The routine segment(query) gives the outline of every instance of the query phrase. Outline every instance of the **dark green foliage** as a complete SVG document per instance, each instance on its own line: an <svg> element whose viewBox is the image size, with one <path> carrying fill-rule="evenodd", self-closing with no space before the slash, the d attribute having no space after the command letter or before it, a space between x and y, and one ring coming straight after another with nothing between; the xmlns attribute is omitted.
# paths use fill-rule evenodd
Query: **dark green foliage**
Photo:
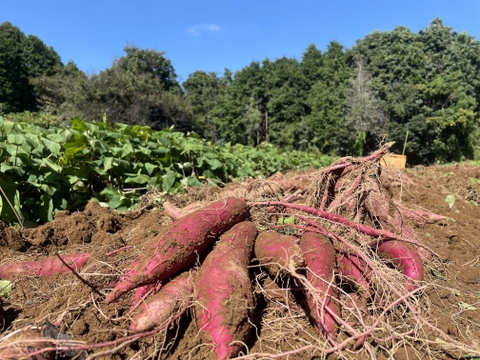
<svg viewBox="0 0 480 360"><path fill-rule="evenodd" d="M38 37L31 35L27 36L17 27L8 22L5 22L0 25L0 111L5 113L16 112L27 110L35 110L37 106L33 88L30 82L32 78L43 75L53 75L56 71L57 67L61 64L60 58L52 47L47 47Z"/></svg>
<svg viewBox="0 0 480 360"><path fill-rule="evenodd" d="M132 124L149 125L156 129L174 126L178 130L189 130L191 121L182 96L182 91L176 79L176 75L170 61L164 57L164 54L153 50L142 50L128 45L125 49L126 55L115 61L112 67L79 82L79 88L73 93L74 97L66 99L66 105L76 110L77 114L89 120L101 119L105 113L114 122Z"/></svg>
<svg viewBox="0 0 480 360"><path fill-rule="evenodd" d="M218 134L217 125L213 111L219 103L221 98L225 95L226 90L231 80L231 74L227 68L223 77L218 77L216 73L211 72L207 73L203 71L196 71L188 77L188 79L182 84L185 91L186 101L193 117L192 122L192 130L208 140L215 142L218 140Z"/></svg>
<svg viewBox="0 0 480 360"><path fill-rule="evenodd" d="M33 35L30 35L23 40L22 49L23 47L23 61L27 70L29 78L45 75L50 76L54 75L58 70L58 66L63 66L63 65L59 56L52 47L48 47L37 37Z"/></svg>
<svg viewBox="0 0 480 360"><path fill-rule="evenodd" d="M329 44L328 49L323 55L323 65L317 76L318 80L314 83L308 96L307 103L310 109L310 113L304 118L304 124L309 130L307 141L313 146L317 147L322 153L330 153L340 155L351 153L354 142L355 134L347 126L345 121L347 92L349 81L352 75L352 71L347 62L347 57L343 46L337 42L334 41Z"/></svg>
<svg viewBox="0 0 480 360"><path fill-rule="evenodd" d="M218 124L218 128L221 135L219 140L223 142L228 142L253 145L258 144L265 140L267 131L265 118L267 109L267 98L264 75L260 62L252 62L250 65L235 73L234 78L228 87L227 91L220 101L217 107L213 110L215 114L215 118Z"/></svg>
<svg viewBox="0 0 480 360"><path fill-rule="evenodd" d="M285 148L297 148L295 134L298 127L298 120L306 113L307 82L298 62L294 59L283 58L273 61L266 59L261 63L253 62L248 66L237 72L218 106L214 110L222 140L237 143L257 145L266 141Z"/></svg>
<svg viewBox="0 0 480 360"><path fill-rule="evenodd" d="M478 122L479 99L480 42L465 34L458 34L452 28L444 26L440 19L434 19L426 29L414 34L408 28L398 27L390 32L374 32L358 42L353 51L363 55L373 76L372 86L377 92L390 123L388 127L389 138L397 142L396 150L401 151L406 132L410 133L406 151L410 163L425 163L455 161L471 158L480 142L469 134L477 134Z"/></svg>
<svg viewBox="0 0 480 360"><path fill-rule="evenodd" d="M18 28L7 22L0 24L0 110L6 113L34 109L35 105L34 98L32 95L32 89L28 81L28 70L24 62L22 45L25 40L25 36Z"/></svg>
<svg viewBox="0 0 480 360"><path fill-rule="evenodd" d="M316 48L315 44L310 44L306 50L303 54L302 59L300 65L301 70L305 77L305 79L309 88L316 82L321 79L321 69L323 68L324 62L322 52Z"/></svg>
<svg viewBox="0 0 480 360"><path fill-rule="evenodd" d="M84 97L80 95L82 93L88 80L85 74L79 70L75 63L70 61L64 66L57 66L57 72L53 75L47 75L37 76L29 81L33 86L36 99L42 112L49 114L54 115L63 120L77 116L79 113L78 107Z"/></svg>

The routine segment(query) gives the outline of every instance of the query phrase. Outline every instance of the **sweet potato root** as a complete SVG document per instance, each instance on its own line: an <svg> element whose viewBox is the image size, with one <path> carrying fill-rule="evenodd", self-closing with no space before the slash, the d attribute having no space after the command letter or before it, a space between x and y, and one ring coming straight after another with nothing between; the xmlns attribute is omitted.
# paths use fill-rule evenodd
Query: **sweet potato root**
<svg viewBox="0 0 480 360"><path fill-rule="evenodd" d="M202 204L198 203L196 203L190 204L183 208L179 208L171 203L167 201L163 204L164 211L167 216L174 220L177 220L202 207Z"/></svg>
<svg viewBox="0 0 480 360"><path fill-rule="evenodd" d="M355 293L350 294L350 300L347 300L346 307L350 306L354 308L360 309L366 312L367 310L367 301L371 294L370 291L370 281L371 277L370 270L363 260L359 257L353 254L341 253L337 253L337 267L338 273L343 281L351 286L356 290Z"/></svg>
<svg viewBox="0 0 480 360"><path fill-rule="evenodd" d="M228 199L214 202L199 210L193 212L183 217L172 224L167 231L151 240L146 249L143 256L134 261L126 273L115 286L113 290L106 298L107 302L113 301L126 292L136 287L169 278L194 263L198 255L205 251L219 235L247 217L248 211L245 200L237 198L228 198Z"/></svg>
<svg viewBox="0 0 480 360"><path fill-rule="evenodd" d="M133 321L130 327L130 331L139 332L147 331L157 327L161 327L168 324L169 320L176 316L180 316L187 308L193 296L194 288L193 276L187 272L176 277L162 287L158 293L149 297L147 301L141 305L137 314L133 317Z"/></svg>
<svg viewBox="0 0 480 360"><path fill-rule="evenodd" d="M41 260L11 263L0 266L0 279L7 279L13 276L49 276L72 271L56 256L52 256ZM79 254L62 255L62 259L71 267L76 270L84 266L92 254L87 253L83 253Z"/></svg>
<svg viewBox="0 0 480 360"><path fill-rule="evenodd" d="M368 267L362 259L352 254L345 254L341 253L337 255L338 272L342 276L349 282L356 287L358 291L362 293L364 297L368 296L370 292L370 271Z"/></svg>
<svg viewBox="0 0 480 360"><path fill-rule="evenodd" d="M255 256L263 266L267 269L270 274L275 276L280 272L289 272L294 271L299 267L303 265L304 261L302 252L298 244L297 245L298 239L294 236L282 235L274 231L264 231L259 234L255 242L254 251Z"/></svg>
<svg viewBox="0 0 480 360"><path fill-rule="evenodd" d="M337 296L337 291L335 286L332 282L334 278L334 271L336 263L336 257L334 248L327 237L313 232L305 232L302 236L299 244L305 256L305 263L307 270L307 279L315 289L315 294L308 290L307 295L308 306L317 326L324 334L328 338L336 338L337 323L334 314L340 316L340 310L336 301L334 300Z"/></svg>
<svg viewBox="0 0 480 360"><path fill-rule="evenodd" d="M421 240L416 236L414 231L411 227L405 220L402 213L386 195L378 191L370 191L365 202L365 206L372 220L377 223L380 224L381 228L398 234L398 238L402 238L418 244L417 251L423 261L431 259L432 253L426 248Z"/></svg>
<svg viewBox="0 0 480 360"><path fill-rule="evenodd" d="M417 287L414 281L422 281L424 275L423 266L423 262L420 256L413 246L407 243L399 241L385 241L377 247L379 254L391 260L395 265L399 267L402 272L407 278L406 282L404 284L406 291L414 291Z"/></svg>
<svg viewBox="0 0 480 360"><path fill-rule="evenodd" d="M249 262L257 232L256 226L250 222L242 222L233 227L223 235L219 243L206 258L199 270L196 285L198 302L195 308L195 316L202 340L211 345L216 359L227 359L237 354L240 349L240 342L244 341L250 330L250 320L254 303L252 292L252 286L249 276L247 266Z"/></svg>

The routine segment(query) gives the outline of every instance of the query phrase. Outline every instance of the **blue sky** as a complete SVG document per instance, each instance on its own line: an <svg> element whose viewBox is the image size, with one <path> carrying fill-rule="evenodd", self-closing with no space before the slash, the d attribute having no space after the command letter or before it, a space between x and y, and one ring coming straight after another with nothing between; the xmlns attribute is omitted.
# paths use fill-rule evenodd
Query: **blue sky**
<svg viewBox="0 0 480 360"><path fill-rule="evenodd" d="M347 47L352 47L356 41L375 30L388 31L399 25L405 26L416 32L426 27L433 18L439 17L458 32L464 31L480 40L480 0L323 0L169 0L0 0L0 23L7 20L27 34L36 35L59 53L64 63L72 59L86 74L93 74L111 66L112 62L123 55L123 47L128 44L164 52L166 57L170 59L181 80L185 80L195 70L214 71L222 74L225 67L235 72L255 60L274 59L284 56L300 58L309 44L314 44L323 51L331 40L335 40Z"/></svg>

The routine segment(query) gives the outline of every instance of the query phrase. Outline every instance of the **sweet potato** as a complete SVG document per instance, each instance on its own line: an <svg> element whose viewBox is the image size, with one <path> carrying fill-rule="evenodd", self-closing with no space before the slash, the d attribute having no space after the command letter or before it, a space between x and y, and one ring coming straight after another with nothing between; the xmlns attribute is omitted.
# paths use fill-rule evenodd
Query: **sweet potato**
<svg viewBox="0 0 480 360"><path fill-rule="evenodd" d="M402 212L397 208L393 202L382 193L377 191L373 191L368 194L365 202L365 206L373 221L381 224L381 228L398 234L398 238L403 238L418 244L417 251L423 261L431 259L432 253L425 247L423 243L415 234L413 229L405 220Z"/></svg>
<svg viewBox="0 0 480 360"><path fill-rule="evenodd" d="M161 327L167 325L170 320L176 316L180 316L187 308L193 296L194 288L193 276L187 272L176 277L162 287L158 293L148 298L146 302L141 305L137 313L134 317L130 329L135 332L141 332L150 330L156 327Z"/></svg>
<svg viewBox="0 0 480 360"><path fill-rule="evenodd" d="M60 259L56 256L52 256L41 260L33 261L27 261L5 264L0 267L0 279L7 279L13 276L50 276L71 271L68 267L64 265ZM79 254L62 255L62 259L71 267L76 270L84 266L92 254L87 253L83 253Z"/></svg>
<svg viewBox="0 0 480 360"><path fill-rule="evenodd" d="M414 281L422 281L424 275L422 259L414 247L405 242L399 241L383 241L377 248L380 255L389 259L398 267L407 278L404 284L405 289L408 291L414 291L417 287Z"/></svg>
<svg viewBox="0 0 480 360"><path fill-rule="evenodd" d="M264 231L259 234L255 242L254 251L255 256L264 267L268 270L270 274L275 276L280 272L289 272L294 271L304 263L303 255L301 250L297 243L298 239L294 236L282 235L274 231Z"/></svg>
<svg viewBox="0 0 480 360"><path fill-rule="evenodd" d="M367 301L370 296L370 281L371 277L370 270L363 260L359 257L352 254L339 253L337 256L337 262L338 272L342 279L342 280L351 285L356 289L355 293L350 294L351 303L344 304L345 305L361 309L365 311L367 310Z"/></svg>
<svg viewBox="0 0 480 360"><path fill-rule="evenodd" d="M362 259L352 254L345 254L341 253L337 255L338 272L342 276L349 282L356 287L359 292L361 292L365 296L369 295L370 289L370 272L368 267Z"/></svg>
<svg viewBox="0 0 480 360"><path fill-rule="evenodd" d="M179 208L171 203L167 201L163 204L164 212L164 213L172 219L177 220L190 213L202 207L202 204L198 203L194 203L190 204L183 208Z"/></svg>
<svg viewBox="0 0 480 360"><path fill-rule="evenodd" d="M205 259L199 270L196 284L197 296L197 303L195 309L195 317L200 331L200 335L205 342L211 345L216 359L227 359L237 354L240 349L240 344L248 336L250 329L250 320L254 303L252 293L253 289L249 277L247 266L250 260L254 242L258 231L252 222L243 222L234 226L222 236L218 244Z"/></svg>
<svg viewBox="0 0 480 360"><path fill-rule="evenodd" d="M107 302L113 301L126 292L136 287L169 278L194 263L198 255L205 251L214 241L220 235L237 223L245 219L249 213L245 200L237 198L228 198L228 199L211 203L203 208L186 215L169 226L165 233L159 235L151 240L142 256L133 262L125 274L115 286L113 290L106 298Z"/></svg>
<svg viewBox="0 0 480 360"><path fill-rule="evenodd" d="M315 289L315 294L308 290L306 295L309 309L317 327L320 329L327 338L336 338L337 323L334 314L340 316L340 309L335 299L337 296L337 291L335 286L332 282L334 278L334 271L336 263L336 257L334 248L326 236L311 232L305 232L302 236L299 244L305 257L305 263L307 270L306 278Z"/></svg>

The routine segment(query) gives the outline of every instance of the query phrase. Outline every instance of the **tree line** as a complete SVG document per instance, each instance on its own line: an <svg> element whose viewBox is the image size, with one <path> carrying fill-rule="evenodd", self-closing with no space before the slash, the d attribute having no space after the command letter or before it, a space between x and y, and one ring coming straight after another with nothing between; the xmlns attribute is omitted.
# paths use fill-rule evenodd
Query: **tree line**
<svg viewBox="0 0 480 360"><path fill-rule="evenodd" d="M317 149L322 153L336 155L360 155L378 146L380 141L396 141L394 151L405 152L411 164L455 161L480 158L479 106L480 102L480 43L475 37L447 26L438 18L416 34L402 25L385 32L375 31L361 39L350 49L332 40L323 52L313 44L308 46L300 59L284 57L253 62L234 73L227 69L221 74L197 70L181 83L171 62L164 53L129 45L124 48L125 54L113 62L110 68L90 76L80 71L73 61L64 64L53 48L47 46L35 35L26 35L17 27L7 22L0 24L0 112L4 114L35 113L60 119L78 117L88 120L100 120L106 115L110 121L132 124L148 125L155 129L171 127L182 132L193 131L215 143L237 143L254 146L267 142L286 149Z"/></svg>

